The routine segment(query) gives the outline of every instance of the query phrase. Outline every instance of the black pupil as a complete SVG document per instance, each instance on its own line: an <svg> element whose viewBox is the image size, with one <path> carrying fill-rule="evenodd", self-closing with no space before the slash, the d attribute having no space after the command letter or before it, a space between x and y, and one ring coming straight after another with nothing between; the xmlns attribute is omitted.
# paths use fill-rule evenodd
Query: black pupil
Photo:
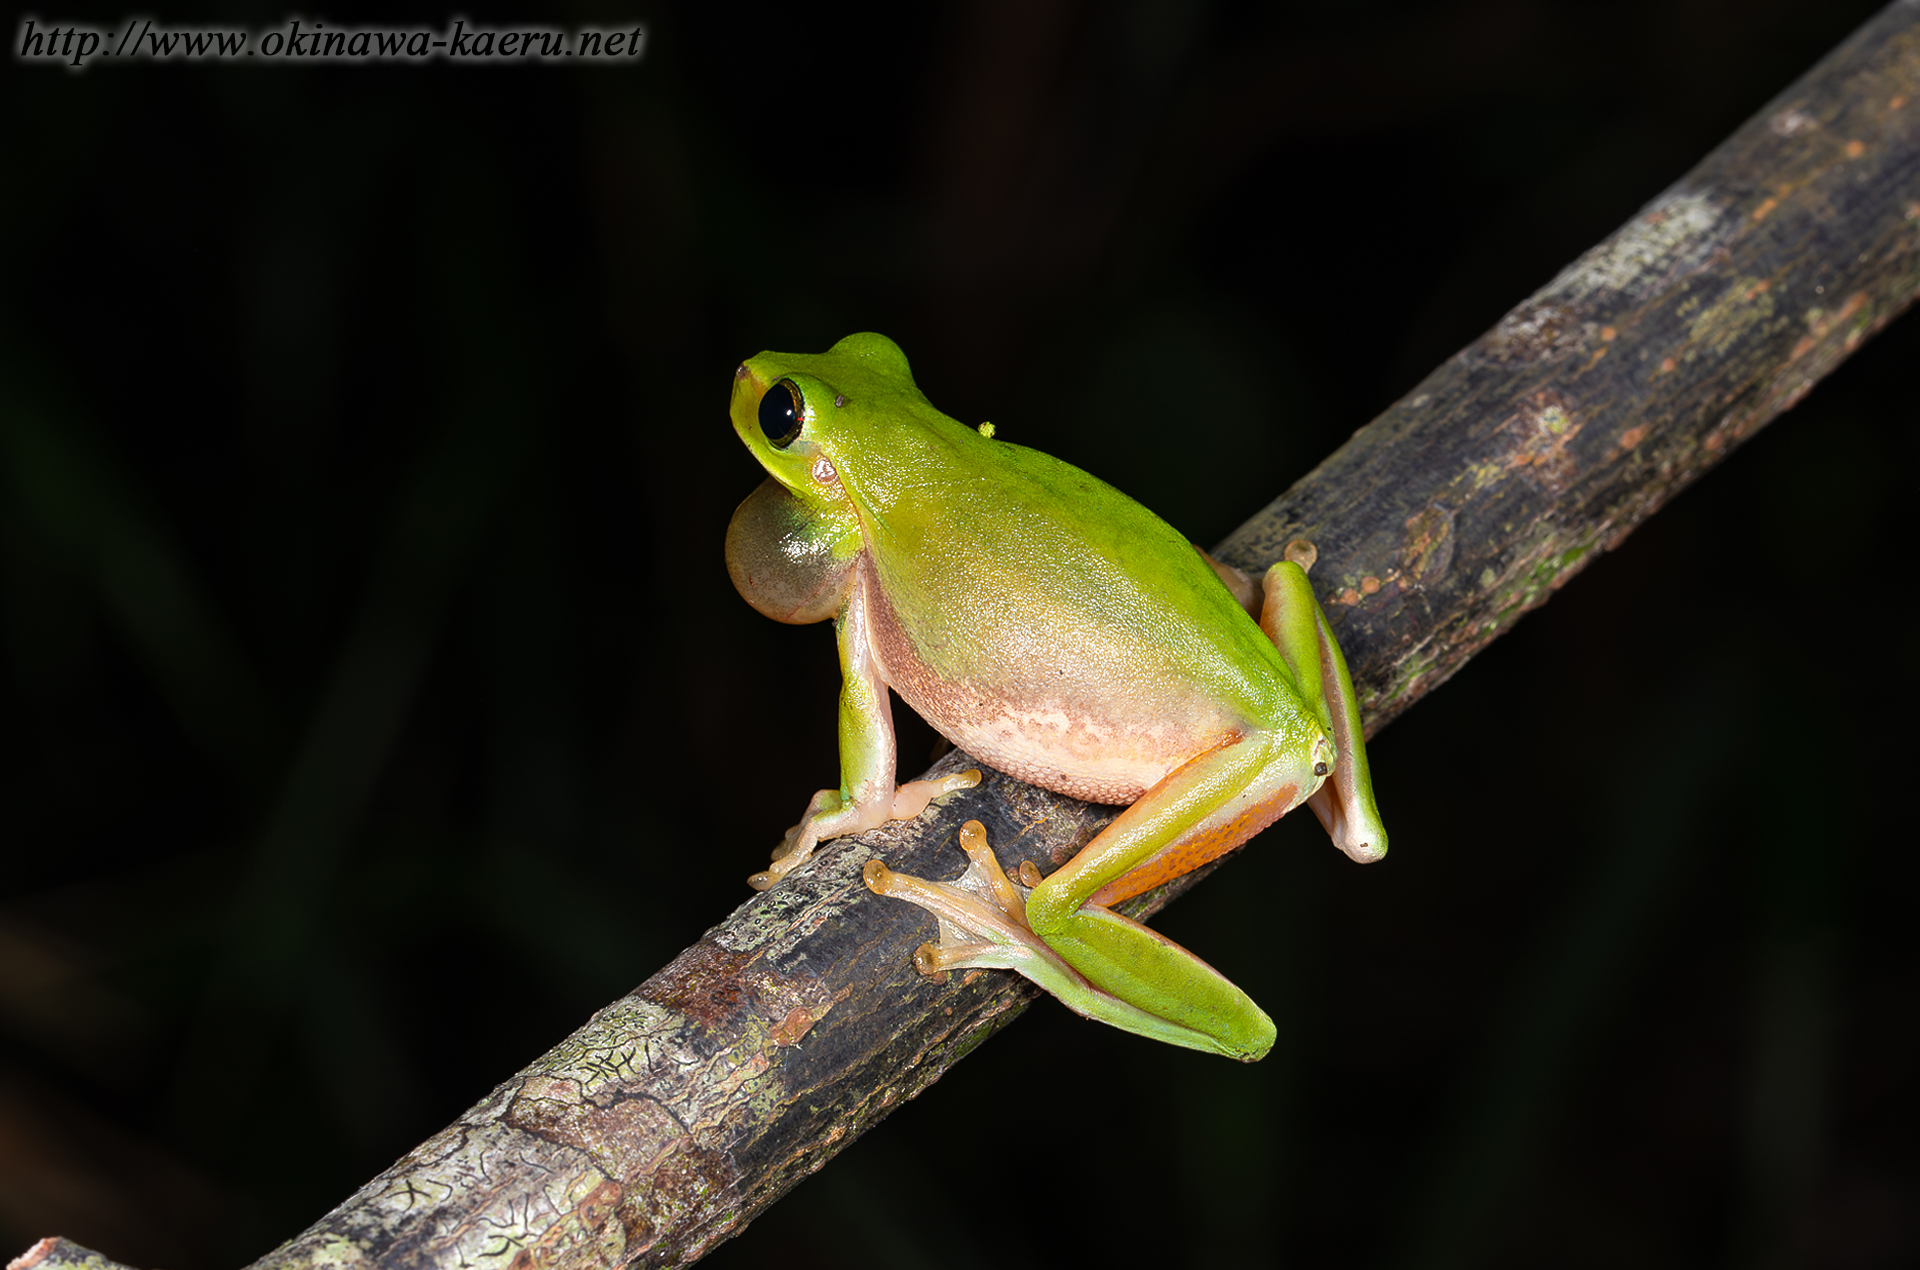
<svg viewBox="0 0 1920 1270"><path fill-rule="evenodd" d="M791 384L783 380L774 385L764 394L758 410L759 423L771 443L778 448L784 448L796 438L800 430L800 417L797 396Z"/></svg>

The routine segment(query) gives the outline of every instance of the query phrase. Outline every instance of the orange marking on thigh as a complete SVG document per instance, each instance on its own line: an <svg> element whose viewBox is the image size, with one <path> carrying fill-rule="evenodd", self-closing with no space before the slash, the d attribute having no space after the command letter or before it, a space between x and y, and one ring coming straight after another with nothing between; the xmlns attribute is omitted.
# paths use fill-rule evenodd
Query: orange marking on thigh
<svg viewBox="0 0 1920 1270"><path fill-rule="evenodd" d="M1175 840L1131 871L1112 881L1089 897L1083 906L1110 907L1187 873L1228 852L1274 822L1291 807L1298 793L1297 785L1289 784L1228 822Z"/></svg>

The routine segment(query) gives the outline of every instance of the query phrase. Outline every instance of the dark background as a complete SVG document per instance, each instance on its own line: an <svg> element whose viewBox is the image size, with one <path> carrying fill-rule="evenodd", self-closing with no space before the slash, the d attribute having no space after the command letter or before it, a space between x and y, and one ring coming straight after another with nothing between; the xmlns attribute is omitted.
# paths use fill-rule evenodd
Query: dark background
<svg viewBox="0 0 1920 1270"><path fill-rule="evenodd" d="M197 1270L247 1261L294 1233L723 917L812 790L835 779L831 634L766 622L733 594L719 551L728 514L761 477L724 418L730 370L760 348L816 351L854 329L894 335L935 404L1113 480L1203 543L1217 539L1679 175L1878 7L1858 0L1462 0L1348 5L994 3L799 14L792 4L547 6L457 5L478 21L646 21L646 54L623 68L5 65L0 225L0 1253L58 1231L139 1266ZM1095 1028L1046 1002L714 1255L722 1267L1284 1263L1291 1266L1901 1266L1920 1258L1920 974L1904 721L1913 712L1909 497L1920 329L1911 315L1377 741L1372 754L1393 857L1356 869L1303 817L1282 825L1160 923L1251 991L1281 1026L1274 1056L1245 1068ZM280 23L286 10L232 5L156 19ZM400 10L339 4L325 20L396 23ZM122 17L49 4L44 21Z"/></svg>

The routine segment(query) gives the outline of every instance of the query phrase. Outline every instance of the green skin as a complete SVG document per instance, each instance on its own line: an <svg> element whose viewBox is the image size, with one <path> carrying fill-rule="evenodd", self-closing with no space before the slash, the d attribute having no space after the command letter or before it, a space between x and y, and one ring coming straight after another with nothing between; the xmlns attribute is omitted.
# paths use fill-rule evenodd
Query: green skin
<svg viewBox="0 0 1920 1270"><path fill-rule="evenodd" d="M736 511L727 538L728 566L741 593L764 614L789 623L835 619L844 683L839 710L842 785L818 794L752 885L764 890L806 859L819 841L918 815L932 799L978 782L978 772L897 786L889 687L962 750L1016 777L1071 796L1129 807L1070 862L1043 881L1025 865L1019 887L1001 871L976 822L961 833L970 868L951 884L906 877L870 861L867 885L935 912L943 939L915 955L925 973L982 965L1020 971L1082 1014L1157 1039L1252 1062L1274 1042L1273 1022L1238 988L1186 950L1112 910L1112 906L1222 854L1304 801L1344 852L1363 863L1382 857L1388 842L1374 805L1353 685L1301 565L1285 559L1266 573L1256 619L1210 560L1146 508L1077 468L942 416L915 387L903 352L884 336L858 333L819 355L761 353L736 371L730 409L735 431L771 476Z"/></svg>

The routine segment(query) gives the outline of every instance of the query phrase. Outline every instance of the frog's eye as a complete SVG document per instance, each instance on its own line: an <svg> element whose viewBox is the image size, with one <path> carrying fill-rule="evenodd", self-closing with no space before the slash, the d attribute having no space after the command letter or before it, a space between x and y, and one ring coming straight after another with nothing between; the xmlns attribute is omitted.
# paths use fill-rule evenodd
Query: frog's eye
<svg viewBox="0 0 1920 1270"><path fill-rule="evenodd" d="M790 380L781 380L772 385L763 396L758 409L758 420L767 438L775 448L784 449L798 437L804 417L804 401L797 387Z"/></svg>

